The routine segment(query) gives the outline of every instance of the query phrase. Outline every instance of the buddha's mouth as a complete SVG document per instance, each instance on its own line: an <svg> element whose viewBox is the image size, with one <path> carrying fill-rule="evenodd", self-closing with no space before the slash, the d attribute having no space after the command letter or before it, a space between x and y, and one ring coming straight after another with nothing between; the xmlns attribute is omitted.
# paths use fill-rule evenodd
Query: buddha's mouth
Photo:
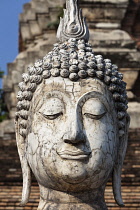
<svg viewBox="0 0 140 210"><path fill-rule="evenodd" d="M75 160L80 160L89 158L89 155L92 153L88 151L87 153L87 151L77 150L73 151L69 150L64 150L62 151L57 151L57 153L60 157L64 159Z"/></svg>

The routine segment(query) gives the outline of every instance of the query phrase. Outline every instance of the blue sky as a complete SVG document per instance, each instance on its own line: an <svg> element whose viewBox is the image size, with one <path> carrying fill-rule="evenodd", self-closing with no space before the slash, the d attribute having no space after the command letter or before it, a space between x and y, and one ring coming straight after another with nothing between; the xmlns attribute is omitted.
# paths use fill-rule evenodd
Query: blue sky
<svg viewBox="0 0 140 210"><path fill-rule="evenodd" d="M18 29L19 19L19 15L23 10L23 4L31 1L29 0L0 0L0 69L7 73L7 63L9 63L13 61L17 55L18 53ZM2 83L1 79L0 82L0 86L1 88Z"/></svg>

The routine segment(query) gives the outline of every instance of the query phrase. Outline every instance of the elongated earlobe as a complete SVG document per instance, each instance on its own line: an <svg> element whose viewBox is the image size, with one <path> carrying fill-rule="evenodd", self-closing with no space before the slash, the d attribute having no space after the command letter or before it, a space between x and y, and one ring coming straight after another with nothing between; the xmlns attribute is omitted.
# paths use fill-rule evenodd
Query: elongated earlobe
<svg viewBox="0 0 140 210"><path fill-rule="evenodd" d="M23 183L22 196L21 204L19 205L24 206L25 206L29 199L31 186L31 172L30 167L29 167L27 162L24 161L24 163L22 165Z"/></svg>
<svg viewBox="0 0 140 210"><path fill-rule="evenodd" d="M30 194L31 184L31 170L28 164L25 154L25 138L19 134L19 125L18 120L19 119L15 120L16 135L16 139L17 143L18 151L20 159L22 171L23 181L22 198L21 204L19 205L23 206L26 205L27 201L28 202Z"/></svg>
<svg viewBox="0 0 140 210"><path fill-rule="evenodd" d="M123 199L122 201L121 188L121 173L122 167L116 166L118 167L114 167L113 176L113 190L114 198L116 202L119 206L124 206Z"/></svg>
<svg viewBox="0 0 140 210"><path fill-rule="evenodd" d="M120 206L124 206L123 199L122 201L121 188L121 176L123 163L125 156L127 147L128 137L128 130L130 121L129 114L126 118L125 129L125 135L119 139L119 142L118 153L116 158L116 162L114 166L113 173L113 192L116 203Z"/></svg>

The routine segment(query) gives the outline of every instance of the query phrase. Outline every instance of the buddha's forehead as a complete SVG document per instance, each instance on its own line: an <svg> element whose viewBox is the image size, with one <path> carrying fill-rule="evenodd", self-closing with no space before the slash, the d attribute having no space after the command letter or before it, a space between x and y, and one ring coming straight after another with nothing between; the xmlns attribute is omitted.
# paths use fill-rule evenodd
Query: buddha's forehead
<svg viewBox="0 0 140 210"><path fill-rule="evenodd" d="M39 85L34 94L33 100L33 104L34 104L39 100L45 100L45 98L56 97L61 95L63 97L62 98L66 96L67 100L70 100L74 102L74 103L78 103L79 100L83 97L87 95L93 97L106 100L109 105L110 103L113 107L114 105L114 104L112 96L106 85L99 80L97 79L87 78L89 79L83 79L76 82L70 81L69 79L58 77L60 78L51 77L53 78L50 78L43 83Z"/></svg>

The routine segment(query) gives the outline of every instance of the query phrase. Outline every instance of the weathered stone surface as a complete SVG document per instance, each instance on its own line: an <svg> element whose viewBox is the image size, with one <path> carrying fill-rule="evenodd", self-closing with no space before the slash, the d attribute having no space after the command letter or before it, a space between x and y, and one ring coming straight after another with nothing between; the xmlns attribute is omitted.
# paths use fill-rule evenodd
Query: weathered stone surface
<svg viewBox="0 0 140 210"><path fill-rule="evenodd" d="M6 93L7 92L12 92L13 88L13 85L10 75L6 76L4 76L3 79L3 87Z"/></svg>
<svg viewBox="0 0 140 210"><path fill-rule="evenodd" d="M138 78L139 70L131 71L133 70L127 70L123 71L124 70L120 71L124 74L124 80L127 84L127 88L128 90L132 90L136 80Z"/></svg>
<svg viewBox="0 0 140 210"><path fill-rule="evenodd" d="M32 36L36 36L41 34L41 30L37 21L31 20L30 23L29 23Z"/></svg>
<svg viewBox="0 0 140 210"><path fill-rule="evenodd" d="M129 100L135 100L136 98L136 97L132 92L132 91L127 90L127 96Z"/></svg>
<svg viewBox="0 0 140 210"><path fill-rule="evenodd" d="M133 38L134 39L137 41L137 46L139 50L140 48L140 27L139 23L140 15L140 2L136 0L131 0L133 1L129 1L129 2L126 13L125 12L125 16L122 22L122 29L128 32Z"/></svg>
<svg viewBox="0 0 140 210"><path fill-rule="evenodd" d="M90 79L85 79L78 82L74 82L58 77L53 77L48 79L39 85L35 92L31 103L28 128L30 131L27 135L25 146L26 150L22 149L21 141L25 139L21 136L24 129L17 130L17 139L20 156L21 154L26 153L28 163L36 177L40 187L41 198L39 208L45 210L49 207L59 209L75 208L78 209L106 209L102 195L102 184L105 183L113 167L116 155L116 148L118 144L117 120L113 103L111 100L110 94L104 84L98 80ZM20 117L17 124L22 126ZM27 185L26 181L27 175L25 175L24 184ZM26 164L25 160L22 161L22 167ZM81 200L83 204L80 204L77 197ZM55 204L56 200L61 203L57 205ZM81 120L81 111L83 118L83 123ZM23 203L27 202L23 196ZM26 174L27 168L22 172ZM58 191L66 191L66 193L61 193ZM26 190L26 200L28 195ZM63 204L64 199L67 204ZM50 188L54 190L48 190L47 188ZM100 138L100 142L96 140ZM68 191L70 195L67 195Z"/></svg>
<svg viewBox="0 0 140 210"><path fill-rule="evenodd" d="M118 1L114 0L94 0L94 2L108 3L112 3L116 4L121 3L128 3L128 0L116 0ZM93 0L88 0L88 2L93 2ZM83 0L85 1L87 0Z"/></svg>
<svg viewBox="0 0 140 210"><path fill-rule="evenodd" d="M109 59L104 59L102 55L94 55L91 45L88 42L88 29L85 21L82 16L77 1L67 1L66 2L66 10L58 28L57 36L61 42L54 44L54 48L42 59L36 61L34 66L29 66L27 72L22 75L23 81L19 83L20 90L17 95L18 102L15 121L16 129L16 137L23 175L23 187L22 200L21 204L24 205L28 202L31 185L31 169L36 178L40 188L40 200L38 209L45 210L50 209L63 210L61 209L94 210L108 210L104 200L104 191L108 180L111 174L113 178L113 187L114 197L118 205L124 206L121 195L121 171L126 150L129 122L129 117L127 113L127 105L126 84L122 81L123 76L118 70L117 66L112 64Z"/></svg>
<svg viewBox="0 0 140 210"><path fill-rule="evenodd" d="M0 126L1 126L0 131L0 137L1 139L5 139L5 137L7 137L13 134L15 134L15 125L14 120L6 120L2 122Z"/></svg>
<svg viewBox="0 0 140 210"><path fill-rule="evenodd" d="M135 70L139 71L139 59L134 60L139 53L136 48L135 43L132 38L122 37L122 41L120 36L117 41L116 33L113 29L114 34L110 35L110 29L101 28L99 29L95 29L95 24L98 22L108 22L112 23L112 21L116 23L122 22L125 20L123 24L123 29L135 37L139 38L139 34L138 25L136 28L136 24L139 21L138 14L136 18L136 13L139 14L138 9L138 1L136 9L136 0L134 8L134 1L131 1L131 4L128 5L128 1L99 0L95 1L89 0L82 0L83 13L87 16L88 23L91 29L91 33L93 34L92 41L95 47L99 45L102 49L108 47L108 49L114 47L109 54L105 53L106 57L110 56L111 58L116 57L121 57L120 53L123 47L127 48L127 52L125 57L129 57L129 49L135 49L134 56L130 59L117 59L117 64L121 67L121 63L127 62L126 68L120 71L126 72L126 70L131 71ZM27 51L21 54L17 57L16 62L18 62L18 58L21 57L25 60L24 69L22 72L26 71L28 64L34 63L35 59L41 58L48 52L52 49L52 44L56 42L54 36L55 33L54 30L49 31L46 25L43 28L45 18L47 22L53 20L49 18L55 17L52 12L58 2L58 6L63 5L66 1L55 1L39 0L37 1L33 0L30 2L34 2L34 6L33 9L30 3L24 7L24 13L20 16L22 16L21 23L22 21L24 26L30 19L37 20L42 31L40 35L38 36L27 38L22 35L22 39L20 43L20 50L29 50L29 60ZM123 209L131 209L132 207L139 210L139 195L138 191L139 179L139 173L138 166L139 156L138 158L139 150L139 136L135 132L130 138L129 144L131 144L128 155L125 161L125 167L123 177L123 185L131 185L130 192L128 192L128 187L123 187L123 196L127 206ZM18 88L13 85L11 78L12 68L6 78L5 83L5 92L9 94L7 91L10 91L10 94L17 93ZM12 199L12 203L15 198L13 195L13 191L16 189L16 195L20 187L17 188L12 187L9 193L9 185L6 192L8 192L10 197L8 202L6 193L2 198L4 202L6 198L6 207L4 207L2 202L2 209L8 209ZM135 123L133 120L137 115L137 121L139 114L137 110L134 118L133 117L135 107L139 111L139 102L136 106L135 104L130 105L131 109L129 114L132 116L131 125L134 128L139 126L139 122ZM109 209L122 209L117 207L116 207L112 200L112 196L110 196L111 188L107 192L109 203L108 205ZM8 180L13 176L9 173L0 173L3 179L1 180ZM32 199L36 202L36 209L38 200L37 201L34 199L39 197L35 194L36 190L36 186L34 192L34 187L33 189L33 195ZM17 197L13 204L11 204L12 208L17 208ZM13 157L16 152L13 152L9 160L12 161L11 166L13 163ZM2 137L4 139L11 138L8 133ZM34 209L34 204L29 203L28 208ZM16 172L14 176L17 183L18 172ZM7 105L9 102L9 110L11 110L11 102L7 100ZM5 149L1 149L4 153L3 157L10 153L5 153ZM1 124L0 127L6 131L6 123L2 128ZM18 71L21 69L16 67L12 69L14 70ZM137 86L137 94L139 91L139 86ZM36 2L41 2L39 7ZM41 11L43 12L45 7L45 12L40 15ZM100 33L103 32L101 39L100 38ZM9 149L12 153L11 145ZM128 85L129 88L133 86L132 85ZM7 98L11 98L7 94ZM137 100L137 96L135 96L135 100ZM8 161L6 165L10 165ZM135 204L133 198L135 196ZM131 187L133 182L134 187ZM43 32L44 29L48 30ZM100 52L100 48L99 50L98 55ZM91 10L88 12L89 8ZM103 49L103 54L105 52ZM20 176L20 181L22 179ZM10 179L13 181L13 178ZM20 27L20 31L22 30ZM134 84L135 87L135 81Z"/></svg>
<svg viewBox="0 0 140 210"><path fill-rule="evenodd" d="M111 30L115 29L119 29L120 28L120 24L116 23L97 23L95 26L95 27L101 29L99 28L106 29L113 29Z"/></svg>
<svg viewBox="0 0 140 210"><path fill-rule="evenodd" d="M18 84L21 79L21 73L16 71L12 71L12 77L11 78L13 82L13 84Z"/></svg>
<svg viewBox="0 0 140 210"><path fill-rule="evenodd" d="M26 40L27 40L32 38L30 29L29 24L24 23L22 24L21 22L21 35L25 41Z"/></svg>
<svg viewBox="0 0 140 210"><path fill-rule="evenodd" d="M130 125L131 128L133 129L140 128L140 103L136 102L129 102L128 111L129 114L131 118Z"/></svg>

